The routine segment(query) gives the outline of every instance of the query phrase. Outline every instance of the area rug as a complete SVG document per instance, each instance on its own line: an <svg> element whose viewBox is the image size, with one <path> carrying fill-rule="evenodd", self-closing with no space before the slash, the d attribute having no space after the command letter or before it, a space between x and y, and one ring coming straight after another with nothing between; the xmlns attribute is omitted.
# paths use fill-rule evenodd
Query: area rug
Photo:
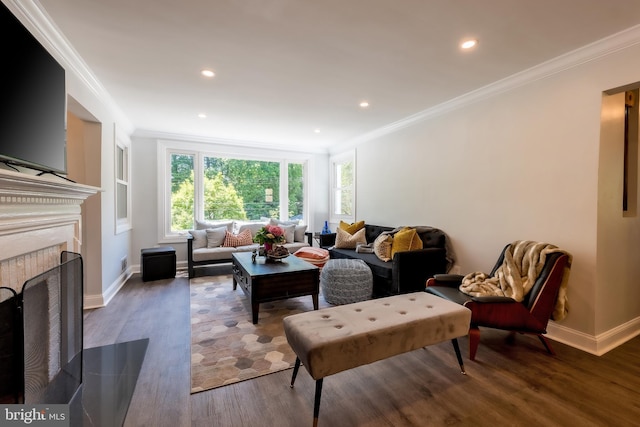
<svg viewBox="0 0 640 427"><path fill-rule="evenodd" d="M258 324L254 325L251 319L251 303L239 286L233 291L231 275L198 277L190 280L191 300L191 392L195 393L250 379L291 368L295 362L295 355L287 343L281 320L286 316L313 310L312 296L307 296L260 304ZM329 306L321 296L319 300L320 307Z"/></svg>

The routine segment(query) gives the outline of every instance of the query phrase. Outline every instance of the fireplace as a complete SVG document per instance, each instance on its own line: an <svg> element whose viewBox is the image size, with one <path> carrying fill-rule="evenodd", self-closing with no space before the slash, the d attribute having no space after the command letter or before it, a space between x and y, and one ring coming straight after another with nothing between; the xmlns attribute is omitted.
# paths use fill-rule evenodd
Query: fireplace
<svg viewBox="0 0 640 427"><path fill-rule="evenodd" d="M11 171L0 170L0 287L11 288L0 291L0 302L22 293L22 285L34 277L33 288L29 284L24 290L34 290L34 295L45 293L36 287L40 282L53 283L59 275L65 277L74 270L74 280L81 279L80 283L75 282L71 299L61 299L74 308L82 301L83 273L64 261L70 256L73 260L81 260L82 247L81 206L85 199L98 192L98 188L64 181L51 177L37 177ZM98 426L123 424L148 345L148 338L85 349L79 358L74 352L79 340L82 349L82 334L73 327L63 326L69 319L52 322L60 326L60 330L46 330L49 336L61 335L61 330L68 330L68 336L58 349L48 344L32 355L39 362L34 363L33 377L25 381L25 399L47 399L52 390L62 389L62 401L72 394L78 377L77 365L81 364L82 385L70 403L70 425ZM42 313L29 314L25 303L25 322L46 323L51 315ZM42 274L61 265L62 270L45 279ZM61 370L69 380L59 383L54 373ZM51 307L54 297L47 296L48 302L39 302L42 307ZM2 340L2 320L0 315L0 340ZM34 343L39 344L40 339L34 338ZM24 363L27 370L31 361Z"/></svg>
<svg viewBox="0 0 640 427"><path fill-rule="evenodd" d="M70 388L75 388L77 369L73 366L83 359L77 356L76 348L82 349L82 313L83 271L74 264L82 261L79 255L82 250L81 204L89 197L98 192L98 188L75 183L48 176L36 176L0 169L0 287L6 288L0 292L0 306L5 307L20 302L19 307L24 309L24 316L12 320L0 315L0 341L6 341L7 320L21 327L23 322L27 327L25 341L31 349L20 358L20 377L24 368L30 374L28 379L21 378L20 397L26 403L40 401L53 391L49 387L59 387L58 373L62 370L73 378ZM56 319L56 314L67 309L70 305L77 309L79 305L80 330L77 323L73 326L69 326L71 319L68 314ZM32 324L44 326L46 336L54 337L57 344L41 342L42 338L32 335ZM73 290L70 294L61 283L66 282L72 272L75 276L72 284ZM69 385L65 385L63 394L70 394ZM7 361L0 356L0 364ZM0 381L5 380L3 370ZM61 306L56 306L56 301L60 301ZM17 336L22 341L21 331Z"/></svg>

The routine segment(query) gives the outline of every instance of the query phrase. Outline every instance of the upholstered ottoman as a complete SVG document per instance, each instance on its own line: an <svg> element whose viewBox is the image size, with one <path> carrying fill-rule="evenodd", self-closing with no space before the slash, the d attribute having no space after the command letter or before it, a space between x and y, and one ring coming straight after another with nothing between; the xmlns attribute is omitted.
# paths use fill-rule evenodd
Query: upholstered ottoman
<svg viewBox="0 0 640 427"><path fill-rule="evenodd" d="M297 356L291 383L292 388L301 362L316 381L316 393L314 407L314 426L317 425L323 378L336 373L451 339L462 373L464 368L456 337L468 335L472 311L463 306L424 292L418 292L377 299L288 316L283 319L284 330L289 344Z"/></svg>
<svg viewBox="0 0 640 427"><path fill-rule="evenodd" d="M176 253L173 247L169 246L163 246L165 247L160 247L141 249L141 267L142 279L144 282L149 281L172 278L176 277Z"/></svg>
<svg viewBox="0 0 640 427"><path fill-rule="evenodd" d="M330 304L335 305L348 304L368 300L372 298L373 281L371 270L363 260L355 259L330 259L324 266L320 275L320 284L324 298Z"/></svg>

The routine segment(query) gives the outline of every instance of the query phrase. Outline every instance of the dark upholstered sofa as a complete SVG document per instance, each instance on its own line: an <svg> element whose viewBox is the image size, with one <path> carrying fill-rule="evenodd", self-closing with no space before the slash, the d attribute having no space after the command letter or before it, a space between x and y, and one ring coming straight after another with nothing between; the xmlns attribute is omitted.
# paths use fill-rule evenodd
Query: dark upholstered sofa
<svg viewBox="0 0 640 427"><path fill-rule="evenodd" d="M401 252L397 252L391 261L385 262L379 259L375 253L360 253L353 249L338 249L333 247L329 248L330 257L334 259L344 258L363 259L371 269L373 274L373 294L377 297L419 291L424 291L426 284L426 280L436 274L445 273L450 269L453 263L453 255L448 248L447 237L445 233L439 229L428 227L416 227L419 231L419 235L423 243L423 249ZM393 227L365 224L365 234L367 243L373 243L382 232L394 231ZM325 236L323 241L327 242L332 236Z"/></svg>

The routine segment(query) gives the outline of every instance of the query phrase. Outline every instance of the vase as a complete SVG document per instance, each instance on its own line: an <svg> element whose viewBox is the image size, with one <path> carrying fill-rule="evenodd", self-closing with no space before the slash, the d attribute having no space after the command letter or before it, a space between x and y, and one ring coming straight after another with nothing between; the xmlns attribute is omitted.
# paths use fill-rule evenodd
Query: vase
<svg viewBox="0 0 640 427"><path fill-rule="evenodd" d="M266 242L265 241L264 246L265 252L267 252L272 250L272 245L274 244Z"/></svg>
<svg viewBox="0 0 640 427"><path fill-rule="evenodd" d="M331 232L331 231L328 226L328 221L325 221L324 226L322 230L321 234L330 234Z"/></svg>

